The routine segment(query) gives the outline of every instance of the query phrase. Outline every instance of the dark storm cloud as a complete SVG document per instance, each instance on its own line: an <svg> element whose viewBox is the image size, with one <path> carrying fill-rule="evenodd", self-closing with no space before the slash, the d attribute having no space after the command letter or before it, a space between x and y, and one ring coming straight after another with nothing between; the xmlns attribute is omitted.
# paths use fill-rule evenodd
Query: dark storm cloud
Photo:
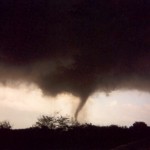
<svg viewBox="0 0 150 150"><path fill-rule="evenodd" d="M45 94L55 95L62 92L68 92L80 97L82 101L77 112L79 111L88 97L90 95L97 90L108 92L117 89L137 89L146 91L150 91L150 7L150 0L112 0L108 1L102 0L50 0L0 0L0 61L1 81L14 80L21 80L35 83L42 89Z"/></svg>

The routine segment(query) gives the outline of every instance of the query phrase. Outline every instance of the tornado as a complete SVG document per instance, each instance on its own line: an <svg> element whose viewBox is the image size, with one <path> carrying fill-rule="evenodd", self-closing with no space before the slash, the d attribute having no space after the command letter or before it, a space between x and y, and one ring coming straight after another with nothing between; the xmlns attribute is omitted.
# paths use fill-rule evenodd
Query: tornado
<svg viewBox="0 0 150 150"><path fill-rule="evenodd" d="M78 116L80 112L86 103L88 98L89 97L86 97L82 98L84 97L80 98L80 101L78 106L75 112L75 115L74 115L76 122L78 120Z"/></svg>

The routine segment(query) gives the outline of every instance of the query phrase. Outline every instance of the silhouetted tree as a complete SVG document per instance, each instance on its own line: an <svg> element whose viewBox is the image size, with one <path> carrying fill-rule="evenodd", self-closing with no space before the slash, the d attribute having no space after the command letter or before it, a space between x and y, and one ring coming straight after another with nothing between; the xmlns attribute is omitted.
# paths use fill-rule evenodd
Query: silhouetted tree
<svg viewBox="0 0 150 150"><path fill-rule="evenodd" d="M146 129L148 127L146 123L144 122L135 122L132 127L132 128L137 129L141 129L139 130L143 129Z"/></svg>
<svg viewBox="0 0 150 150"><path fill-rule="evenodd" d="M38 118L38 120L34 126L34 127L43 128L55 129L56 128L55 123L55 118L50 116L44 116L44 115L40 118Z"/></svg>
<svg viewBox="0 0 150 150"><path fill-rule="evenodd" d="M42 117L38 118L38 120L35 125L32 126L35 127L41 128L54 129L59 129L57 128L66 130L69 129L71 127L78 125L79 125L79 123L75 121L73 120L75 119L70 119L70 118L66 116L67 117L61 116L45 116L43 115Z"/></svg>
<svg viewBox="0 0 150 150"><path fill-rule="evenodd" d="M56 120L56 124L58 128L61 128L66 129L70 126L71 122L69 118L68 117L64 117L60 116L61 117L57 117Z"/></svg>
<svg viewBox="0 0 150 150"><path fill-rule="evenodd" d="M10 123L8 122L10 121L4 121L0 122L0 129L11 129L12 127Z"/></svg>

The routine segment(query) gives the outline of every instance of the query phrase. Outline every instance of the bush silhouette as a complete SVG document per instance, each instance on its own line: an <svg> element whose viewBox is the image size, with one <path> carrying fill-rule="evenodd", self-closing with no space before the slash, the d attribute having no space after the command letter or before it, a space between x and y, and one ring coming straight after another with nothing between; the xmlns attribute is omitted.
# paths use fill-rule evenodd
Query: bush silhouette
<svg viewBox="0 0 150 150"><path fill-rule="evenodd" d="M1 122L0 123L0 129L11 129L12 127L9 122L10 121L3 121Z"/></svg>
<svg viewBox="0 0 150 150"><path fill-rule="evenodd" d="M132 128L137 129L141 129L139 130L143 129L146 129L148 127L146 123L144 122L135 122L132 127Z"/></svg>
<svg viewBox="0 0 150 150"><path fill-rule="evenodd" d="M41 128L45 128L54 129L55 127L55 121L54 117L46 116L43 115L40 119L39 117L38 120L34 126L35 127Z"/></svg>
<svg viewBox="0 0 150 150"><path fill-rule="evenodd" d="M67 117L61 116L45 116L43 115L42 117L38 118L37 122L32 126L35 127L45 129L62 129L67 130L72 127L75 126L77 126L79 123L75 121L73 120L75 119L70 119L70 118L66 116Z"/></svg>

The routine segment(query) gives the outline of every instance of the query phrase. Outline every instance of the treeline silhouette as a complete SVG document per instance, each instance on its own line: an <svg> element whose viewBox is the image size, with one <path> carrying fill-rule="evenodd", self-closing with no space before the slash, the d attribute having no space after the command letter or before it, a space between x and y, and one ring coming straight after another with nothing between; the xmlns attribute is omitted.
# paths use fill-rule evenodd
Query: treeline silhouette
<svg viewBox="0 0 150 150"><path fill-rule="evenodd" d="M32 127L25 129L11 129L11 125L8 121L0 122L0 150L78 150L82 149L89 150L87 149L95 150L93 149L103 150L120 149L119 146L124 145L138 141L144 141L143 148L149 147L150 135L150 127L145 124L147 123L141 122L135 122L130 128L124 127L120 127L116 125L106 126L97 126L90 124L80 124L72 119L69 119L69 117L65 117L59 116L55 117L47 116L41 116L37 121ZM138 150L140 146L138 145L136 149Z"/></svg>

